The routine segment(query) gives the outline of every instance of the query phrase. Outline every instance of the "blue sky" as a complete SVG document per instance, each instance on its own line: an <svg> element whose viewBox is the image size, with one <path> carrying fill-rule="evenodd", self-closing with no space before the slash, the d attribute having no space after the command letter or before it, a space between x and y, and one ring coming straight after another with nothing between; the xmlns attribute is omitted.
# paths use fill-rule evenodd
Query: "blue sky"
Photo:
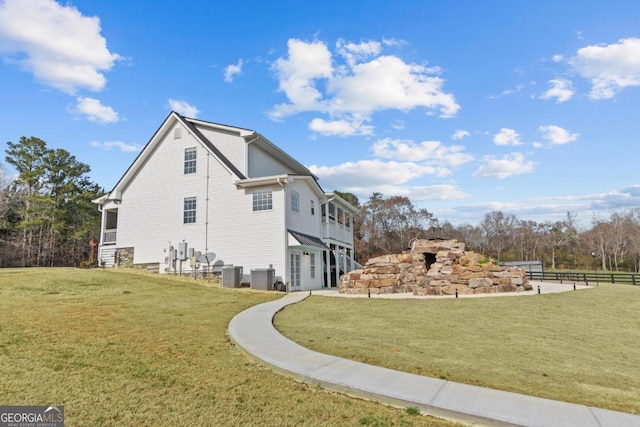
<svg viewBox="0 0 640 427"><path fill-rule="evenodd" d="M257 130L316 173L324 190L352 191L364 202L374 192L408 196L415 204L434 212L440 221L477 225L488 211L498 210L536 221L558 220L575 211L581 224L589 226L593 217L607 217L611 209L640 207L640 184L636 143L640 130L640 2L634 1L353 1L196 1L0 0L0 149L24 136L37 136L54 148L64 148L92 167L91 178L109 191L171 110L199 119ZM6 176L15 174L1 156Z"/></svg>

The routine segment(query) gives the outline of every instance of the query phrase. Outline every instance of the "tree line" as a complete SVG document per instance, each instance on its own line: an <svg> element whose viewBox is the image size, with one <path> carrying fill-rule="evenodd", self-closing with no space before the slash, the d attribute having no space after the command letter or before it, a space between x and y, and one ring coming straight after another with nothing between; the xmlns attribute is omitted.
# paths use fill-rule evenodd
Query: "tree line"
<svg viewBox="0 0 640 427"><path fill-rule="evenodd" d="M376 192L362 205L354 194L337 192L344 198L359 209L354 218L354 240L356 259L363 264L369 258L385 254L400 253L408 248L410 241L415 238L422 239L436 238L455 239L465 242L467 250L472 250L501 261L526 261L541 260L546 268L603 270L608 271L627 271L640 272L640 208L610 210L606 218L594 218L589 229L581 229L577 224L575 212L568 212L563 220L538 222L519 218L513 214L496 211L488 212L478 225L465 224L456 226L447 221L441 222L428 209L418 208L406 197L394 196L386 197Z"/></svg>
<svg viewBox="0 0 640 427"><path fill-rule="evenodd" d="M101 215L91 201L103 193L103 189L89 179L90 166L79 161L66 150L48 148L45 141L35 137L21 137L17 143L7 142L5 161L17 170L18 176L10 180L5 169L0 170L0 267L21 266L79 266L83 263L89 265L92 248L90 242L99 235Z"/></svg>

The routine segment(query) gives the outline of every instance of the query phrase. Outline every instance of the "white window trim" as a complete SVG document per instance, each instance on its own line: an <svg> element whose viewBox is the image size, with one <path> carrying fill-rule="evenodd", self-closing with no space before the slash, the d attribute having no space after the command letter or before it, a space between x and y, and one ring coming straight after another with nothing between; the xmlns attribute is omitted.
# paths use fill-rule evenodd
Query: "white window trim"
<svg viewBox="0 0 640 427"><path fill-rule="evenodd" d="M290 205L291 211L299 214L300 212L300 194L297 192L292 190L291 193L291 200Z"/></svg>
<svg viewBox="0 0 640 427"><path fill-rule="evenodd" d="M195 224L197 221L197 198L195 197L185 197L183 201L183 225L191 224ZM187 217L186 213L190 213L193 212L193 221L189 221L189 222L186 221ZM187 209L187 201L193 201L193 209Z"/></svg>
<svg viewBox="0 0 640 427"><path fill-rule="evenodd" d="M197 148L195 147L187 147L189 148L185 148L184 155L184 166L183 171L185 175L191 174L195 174L197 171ZM187 153L193 153L195 158L191 159L187 159ZM189 162L189 169L188 171L187 165ZM193 165L192 170L191 169L191 164Z"/></svg>
<svg viewBox="0 0 640 427"><path fill-rule="evenodd" d="M269 211L273 210L273 197L271 189L259 189L253 191L252 196L252 211L255 212ZM260 195L260 199L256 198Z"/></svg>
<svg viewBox="0 0 640 427"><path fill-rule="evenodd" d="M316 275L316 254L312 252L311 254L310 252L310 277L311 279L315 279Z"/></svg>

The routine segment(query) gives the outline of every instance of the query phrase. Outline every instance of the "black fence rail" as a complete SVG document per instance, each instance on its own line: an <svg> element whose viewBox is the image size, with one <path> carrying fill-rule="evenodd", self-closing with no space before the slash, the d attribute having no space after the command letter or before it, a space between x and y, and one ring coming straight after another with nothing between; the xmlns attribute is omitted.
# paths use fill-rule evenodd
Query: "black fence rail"
<svg viewBox="0 0 640 427"><path fill-rule="evenodd" d="M542 272L528 271L527 274L530 280L535 281L554 281L562 283L584 283L588 285L596 285L600 283L609 283L635 285L640 285L640 275L636 274L597 273L548 272Z"/></svg>

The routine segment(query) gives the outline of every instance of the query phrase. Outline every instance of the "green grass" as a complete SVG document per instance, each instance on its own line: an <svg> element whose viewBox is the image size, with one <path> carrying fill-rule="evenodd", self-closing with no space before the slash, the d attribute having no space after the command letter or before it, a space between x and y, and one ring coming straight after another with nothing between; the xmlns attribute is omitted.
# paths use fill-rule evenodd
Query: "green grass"
<svg viewBox="0 0 640 427"><path fill-rule="evenodd" d="M0 402L4 405L65 405L66 426L160 426L191 425L205 426L268 425L359 425L363 419L371 425L423 425L444 426L452 423L431 418L411 416L404 411L326 391L318 387L297 382L252 361L232 344L226 335L228 323L235 314L253 305L277 298L276 294L222 289L190 280L139 273L107 270L47 269L0 269Z"/></svg>
<svg viewBox="0 0 640 427"><path fill-rule="evenodd" d="M640 286L601 284L599 288L556 294L517 297L432 300L398 300L334 298L313 296L301 303L288 307L276 316L275 326L287 336L304 346L314 350L380 366L458 382L633 413L640 413Z"/></svg>

